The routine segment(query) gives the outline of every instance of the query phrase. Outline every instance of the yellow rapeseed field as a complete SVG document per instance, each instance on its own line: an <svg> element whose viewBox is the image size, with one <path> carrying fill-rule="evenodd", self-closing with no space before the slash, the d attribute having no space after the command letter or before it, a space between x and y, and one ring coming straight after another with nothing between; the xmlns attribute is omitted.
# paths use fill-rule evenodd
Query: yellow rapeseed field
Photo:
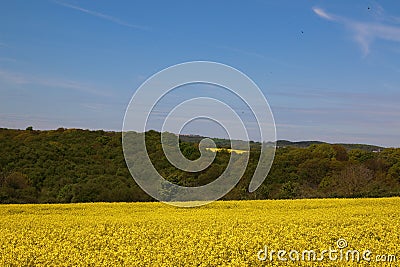
<svg viewBox="0 0 400 267"><path fill-rule="evenodd" d="M248 151L246 150L231 149L219 148L205 148L210 151L217 152L224 150L225 150L230 153L233 152L237 153L238 154L248 153Z"/></svg>
<svg viewBox="0 0 400 267"><path fill-rule="evenodd" d="M75 204L11 205L0 205L0 266L400 266L400 198L388 198L386 199L346 199L239 201L219 201L205 206L194 208L179 208L160 203L109 203ZM357 251L361 259L357 264Z"/></svg>

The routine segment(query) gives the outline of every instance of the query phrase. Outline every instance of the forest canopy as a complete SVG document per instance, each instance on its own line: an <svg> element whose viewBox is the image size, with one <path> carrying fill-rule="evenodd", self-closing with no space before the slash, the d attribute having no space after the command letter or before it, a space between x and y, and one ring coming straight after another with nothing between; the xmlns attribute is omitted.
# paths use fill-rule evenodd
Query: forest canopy
<svg viewBox="0 0 400 267"><path fill-rule="evenodd" d="M121 132L110 132L101 130L63 129L39 131L29 127L25 130L0 129L0 203L45 203L147 201L154 201L135 182L131 176L125 162L122 149ZM366 145L330 144L319 142L300 142L278 141L275 159L270 172L262 185L253 193L248 193L248 186L258 161L260 152L256 142L251 143L250 160L244 175L236 187L222 199L262 199L307 198L358 197L383 197L400 195L400 148L382 148ZM225 170L231 154L225 148L218 152L213 164L201 172L191 173L179 170L169 163L162 150L159 132L150 131L146 133L146 143L149 156L158 172L171 182L181 185L194 186L206 184L217 178ZM180 149L187 158L194 160L200 156L198 145L201 137L181 136ZM222 139L214 139L218 147L229 148L229 141Z"/></svg>

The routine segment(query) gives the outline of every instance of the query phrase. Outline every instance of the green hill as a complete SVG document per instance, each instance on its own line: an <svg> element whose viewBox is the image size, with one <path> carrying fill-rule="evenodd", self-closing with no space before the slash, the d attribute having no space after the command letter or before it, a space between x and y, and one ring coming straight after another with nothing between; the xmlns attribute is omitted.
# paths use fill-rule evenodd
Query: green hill
<svg viewBox="0 0 400 267"><path fill-rule="evenodd" d="M275 143L278 148L287 147L291 147L306 148L312 145L325 144L329 143L318 141L296 141L296 142L285 140L279 140ZM384 149L384 147L377 146L373 145L363 144L353 144L337 143L347 149L347 150L358 149L371 152L376 151L380 151ZM198 143L201 140L206 137L198 135L181 135L180 140L184 142ZM212 138L218 147L223 147L227 148L230 147L230 140L226 139L216 138ZM261 143L257 142L251 142L251 147L259 147Z"/></svg>
<svg viewBox="0 0 400 267"><path fill-rule="evenodd" d="M110 201L153 201L150 197L140 189L131 177L123 157L120 132L95 131L78 129L60 129L47 131L0 129L0 203L56 203ZM278 141L274 163L268 176L259 189L250 194L247 189L258 161L259 153L259 143L253 142L248 166L244 175L238 184L224 199L265 199L288 198L341 197L375 197L400 195L400 149L382 148L366 145L351 145L329 144L311 141L301 142ZM163 153L160 143L160 133L154 131L146 132L147 149L155 167L165 178L177 184L189 186L197 186L209 183L219 176L226 168L230 155L225 149L218 153L212 165L199 173L190 173L178 170L168 162ZM186 157L193 160L199 157L198 143L202 136L181 136L180 149ZM215 139L218 147L228 147L228 140Z"/></svg>

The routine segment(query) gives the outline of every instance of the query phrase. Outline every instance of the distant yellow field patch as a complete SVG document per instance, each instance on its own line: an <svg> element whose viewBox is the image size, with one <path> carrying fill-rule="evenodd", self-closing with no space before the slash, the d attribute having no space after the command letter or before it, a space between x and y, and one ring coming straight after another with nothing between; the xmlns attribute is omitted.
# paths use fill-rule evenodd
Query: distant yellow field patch
<svg viewBox="0 0 400 267"><path fill-rule="evenodd" d="M248 153L249 152L245 150L229 149L225 149L226 150L230 153L234 152L238 154ZM215 152L220 152L218 151L224 150L224 148L206 148L207 150Z"/></svg>

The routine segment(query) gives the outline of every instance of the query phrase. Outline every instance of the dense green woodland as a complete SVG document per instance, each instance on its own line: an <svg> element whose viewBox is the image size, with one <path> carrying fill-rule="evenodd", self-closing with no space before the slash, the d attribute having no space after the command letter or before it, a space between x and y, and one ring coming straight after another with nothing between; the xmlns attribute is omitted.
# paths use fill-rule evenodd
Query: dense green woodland
<svg viewBox="0 0 400 267"><path fill-rule="evenodd" d="M153 200L136 185L127 168L123 157L120 132L93 131L76 129L62 129L47 131L39 131L29 128L25 130L0 129L0 203L55 203L113 201L149 201ZM263 185L255 192L250 194L247 189L258 160L259 154L257 143L252 143L252 150L249 163L244 176L239 183L224 199L261 199L335 197L379 197L400 195L400 148L389 148L373 152L370 146L333 145L324 143L316 143L299 146L293 145L283 140L276 152L275 159L270 172ZM213 164L202 172L196 173L186 173L176 169L165 159L160 143L160 133L154 131L146 132L146 141L150 157L157 170L170 181L180 185L195 186L208 183L218 177L224 170L231 155L226 151L219 152ZM179 144L186 158L195 159L199 157L198 142L187 138ZM219 140L220 144L226 145L226 141Z"/></svg>

